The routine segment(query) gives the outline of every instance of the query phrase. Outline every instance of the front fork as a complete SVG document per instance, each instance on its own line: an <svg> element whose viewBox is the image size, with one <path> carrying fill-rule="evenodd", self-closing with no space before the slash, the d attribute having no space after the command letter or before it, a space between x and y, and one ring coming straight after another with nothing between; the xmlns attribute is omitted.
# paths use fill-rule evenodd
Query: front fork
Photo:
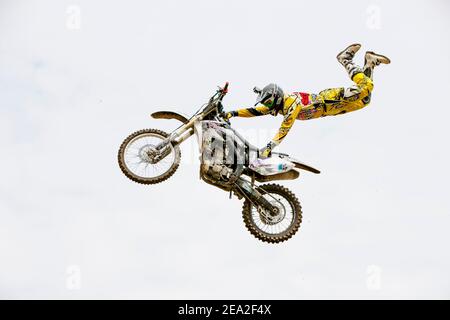
<svg viewBox="0 0 450 320"><path fill-rule="evenodd" d="M242 194L252 203L257 206L261 206L264 209L268 211L271 216L277 215L279 210L276 206L274 206L266 199L263 196L249 181L240 178L235 182Z"/></svg>
<svg viewBox="0 0 450 320"><path fill-rule="evenodd" d="M181 135L180 136L176 135L172 135L172 134L154 148L158 151L158 161L162 160L163 159L171 153L171 146L175 147L176 146L180 144L192 135L193 135L194 131L192 128L191 129L185 132Z"/></svg>
<svg viewBox="0 0 450 320"><path fill-rule="evenodd" d="M167 138L156 146L155 148L158 152L158 161L163 159L170 154L172 145L174 147L180 144L188 138L194 134L193 124L197 117L193 117L190 121L171 133Z"/></svg>

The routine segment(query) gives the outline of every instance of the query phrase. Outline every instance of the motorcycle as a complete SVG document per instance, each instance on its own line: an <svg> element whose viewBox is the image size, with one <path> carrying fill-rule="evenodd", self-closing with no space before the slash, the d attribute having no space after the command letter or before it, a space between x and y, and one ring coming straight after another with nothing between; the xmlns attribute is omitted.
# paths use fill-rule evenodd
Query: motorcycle
<svg viewBox="0 0 450 320"><path fill-rule="evenodd" d="M121 171L132 181L143 184L155 184L165 181L175 173L179 165L181 154L179 146L184 141L195 134L199 144L200 160L200 176L203 181L230 193L230 199L233 194L240 200L244 199L242 214L244 222L249 232L259 240L270 243L278 243L290 239L299 229L302 218L301 204L295 194L285 187L275 183L259 184L271 181L297 179L300 173L298 169L318 174L320 171L283 153L272 152L270 158L259 159L259 149L250 143L231 127L230 122L224 118L222 100L228 92L228 81L223 88L219 87L214 95L196 112L189 119L178 113L170 111L159 111L150 115L156 119L176 119L182 124L169 134L157 129L145 129L134 132L125 139L119 148L118 161Z"/></svg>

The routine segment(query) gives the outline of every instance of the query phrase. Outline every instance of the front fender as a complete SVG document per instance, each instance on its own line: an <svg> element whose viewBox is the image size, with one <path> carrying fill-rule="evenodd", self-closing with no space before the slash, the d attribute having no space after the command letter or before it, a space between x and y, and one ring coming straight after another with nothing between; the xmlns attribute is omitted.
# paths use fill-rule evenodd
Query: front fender
<svg viewBox="0 0 450 320"><path fill-rule="evenodd" d="M171 111L159 111L151 114L152 117L156 119L175 119L185 124L186 123L189 121L186 117L178 113Z"/></svg>

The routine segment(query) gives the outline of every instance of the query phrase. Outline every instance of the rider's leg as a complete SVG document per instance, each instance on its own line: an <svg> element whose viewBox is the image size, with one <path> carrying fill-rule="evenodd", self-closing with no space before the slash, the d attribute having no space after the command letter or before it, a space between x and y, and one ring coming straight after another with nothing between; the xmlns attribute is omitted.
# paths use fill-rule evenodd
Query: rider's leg
<svg viewBox="0 0 450 320"><path fill-rule="evenodd" d="M324 99L332 100L355 101L361 99L366 99L366 103L368 103L370 99L370 93L373 88L373 84L370 78L363 73L363 69L354 63L353 60L355 53L360 49L361 45L357 44L349 46L337 55L337 59L346 69L350 77L355 83L355 85L344 89L341 91L336 89L329 89L321 92L322 96L329 97ZM376 63L375 57L366 54L367 69L367 73L372 74L371 70L369 67ZM334 95L336 99L332 99ZM335 90L336 93L332 92Z"/></svg>
<svg viewBox="0 0 450 320"><path fill-rule="evenodd" d="M371 79L361 72L355 75L352 80L355 82L355 85L345 89L344 100L349 101L362 101L365 105L369 104L374 85Z"/></svg>
<svg viewBox="0 0 450 320"><path fill-rule="evenodd" d="M335 115L353 111L360 109L369 104L372 90L373 90L373 82L364 73L360 72L355 74L353 78L355 85L347 88L331 88L321 91L318 95L322 101L321 102L323 109L321 116Z"/></svg>
<svg viewBox="0 0 450 320"><path fill-rule="evenodd" d="M372 52L367 52L365 58L365 67L361 68L352 61L355 54L361 47L358 43L349 46L337 55L337 60L344 66L355 85L347 88L332 88L321 91L318 96L322 101L315 105L323 108L323 112L315 112L313 116L305 117L301 113L302 119L310 119L323 116L340 114L360 109L369 104L374 85L371 78L373 75L373 68L381 63L387 64L391 62L387 57L376 54Z"/></svg>
<svg viewBox="0 0 450 320"><path fill-rule="evenodd" d="M363 70L364 74L371 79L373 79L373 71L375 67L381 64L388 64L390 63L390 59L386 56L374 53L375 52L367 51L365 55L365 64Z"/></svg>
<svg viewBox="0 0 450 320"><path fill-rule="evenodd" d="M336 58L344 67L349 75L351 79L358 73L362 71L360 67L356 65L353 61L353 59L357 51L360 49L361 45L359 44L354 44L349 46L338 54Z"/></svg>
<svg viewBox="0 0 450 320"><path fill-rule="evenodd" d="M354 54L360 49L361 45L359 44L354 44L349 46L337 55L337 60L344 66L348 73L350 77L355 83L355 85L347 88L341 93L341 96L336 96L337 99L341 99L345 101L355 101L359 99L370 99L370 93L373 88L373 84L370 79L370 77L365 77L362 68L361 68L353 62ZM370 61L366 60L368 67L375 63L374 57L366 54L366 58L369 58ZM328 96L331 94L327 91L326 94ZM332 98L328 98L328 100L333 100Z"/></svg>

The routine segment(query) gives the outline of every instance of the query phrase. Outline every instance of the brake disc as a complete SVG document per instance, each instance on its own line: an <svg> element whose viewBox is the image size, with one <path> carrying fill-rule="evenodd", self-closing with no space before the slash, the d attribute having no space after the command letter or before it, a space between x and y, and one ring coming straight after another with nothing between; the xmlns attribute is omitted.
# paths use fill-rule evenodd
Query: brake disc
<svg viewBox="0 0 450 320"><path fill-rule="evenodd" d="M154 145L148 144L143 146L139 149L139 156L143 162L151 163L155 163L155 161L158 155L158 151L156 149Z"/></svg>
<svg viewBox="0 0 450 320"><path fill-rule="evenodd" d="M260 216L261 221L266 224L269 225L274 225L279 223L285 218L286 212L284 205L281 202L277 201L270 201L271 205L274 206L277 212L271 212L261 206L258 206L257 210Z"/></svg>

